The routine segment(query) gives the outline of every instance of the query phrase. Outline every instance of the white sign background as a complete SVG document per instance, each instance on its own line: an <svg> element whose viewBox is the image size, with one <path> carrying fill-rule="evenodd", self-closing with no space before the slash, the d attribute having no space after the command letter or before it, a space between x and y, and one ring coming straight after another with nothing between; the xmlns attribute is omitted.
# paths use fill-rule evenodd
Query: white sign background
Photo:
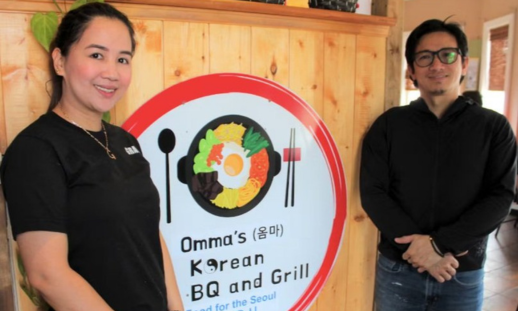
<svg viewBox="0 0 518 311"><path fill-rule="evenodd" d="M164 91L141 107L123 126L137 137L144 153L151 166L151 173L161 197L161 228L170 252L186 310L207 311L275 311L307 309L322 287L330 272L341 241L345 219L345 185L343 169L333 141L322 122L311 108L292 93L273 82L256 77L238 74L219 74L199 77L176 85ZM295 162L294 206L285 206L288 161L280 161L280 171L273 179L267 193L257 205L244 214L232 217L221 217L208 212L196 203L187 185L178 180L177 166L181 158L186 156L199 131L214 119L228 115L239 115L253 120L266 131L274 151L283 156L283 150L290 147L290 129L294 127L296 134L295 146L300 149L300 161ZM172 222L166 223L166 155L159 148L157 138L163 129L171 129L176 137L175 149L168 155ZM258 232L263 226L268 234L263 238ZM270 162L270 169L276 164Z"/></svg>

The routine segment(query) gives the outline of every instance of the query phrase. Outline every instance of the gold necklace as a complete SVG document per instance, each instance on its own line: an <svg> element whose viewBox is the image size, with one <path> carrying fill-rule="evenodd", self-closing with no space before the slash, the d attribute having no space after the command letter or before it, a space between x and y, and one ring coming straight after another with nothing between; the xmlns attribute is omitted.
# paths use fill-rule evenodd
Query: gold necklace
<svg viewBox="0 0 518 311"><path fill-rule="evenodd" d="M64 111L61 106L59 108L67 120L68 120L73 124L81 129L88 135L93 139L102 147L106 150L106 152L109 157L110 158L114 160L116 159L116 157L113 152L109 149L109 142L107 132L104 125L102 121L101 122L102 129L105 137L106 142L106 146L102 143L94 136L88 131L82 127L74 121L70 119L66 113Z"/></svg>

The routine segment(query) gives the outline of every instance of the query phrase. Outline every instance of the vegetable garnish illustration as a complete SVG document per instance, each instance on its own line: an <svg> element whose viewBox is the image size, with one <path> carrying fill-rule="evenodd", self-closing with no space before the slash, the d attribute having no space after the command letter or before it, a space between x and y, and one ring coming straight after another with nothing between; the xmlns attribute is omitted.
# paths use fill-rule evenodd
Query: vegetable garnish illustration
<svg viewBox="0 0 518 311"><path fill-rule="evenodd" d="M195 155L193 169L194 174L193 181L193 190L198 191L206 198L219 208L228 209L240 208L255 198L266 181L270 164L266 148L271 144L259 132L255 132L253 127L247 128L241 124L232 123L222 123L214 130L208 129L204 137L199 141L198 148L199 152Z"/></svg>

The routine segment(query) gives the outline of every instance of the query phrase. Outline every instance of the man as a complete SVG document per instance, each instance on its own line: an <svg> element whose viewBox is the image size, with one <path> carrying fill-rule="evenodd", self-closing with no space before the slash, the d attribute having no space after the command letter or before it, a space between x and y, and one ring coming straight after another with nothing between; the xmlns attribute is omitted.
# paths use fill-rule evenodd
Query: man
<svg viewBox="0 0 518 311"><path fill-rule="evenodd" d="M483 297L483 267L488 236L508 214L514 192L516 168L516 140L509 124L504 116L476 105L460 94L460 83L466 73L469 61L466 36L457 24L429 19L417 27L409 36L406 46L406 58L411 79L420 91L420 98L406 106L393 108L385 112L374 123L363 141L360 183L362 205L381 233L375 292L376 310L381 311L474 311L481 310Z"/></svg>

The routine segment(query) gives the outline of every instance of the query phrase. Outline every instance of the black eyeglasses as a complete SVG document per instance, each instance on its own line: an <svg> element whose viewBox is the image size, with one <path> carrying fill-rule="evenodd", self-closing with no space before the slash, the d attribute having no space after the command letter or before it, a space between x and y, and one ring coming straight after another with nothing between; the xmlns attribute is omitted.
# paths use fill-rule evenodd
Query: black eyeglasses
<svg viewBox="0 0 518 311"><path fill-rule="evenodd" d="M452 64L457 60L458 56L461 52L459 48L444 48L437 51L427 51L429 50L419 52L414 55L414 60L416 64L420 67L427 67L431 65L434 61L436 54L441 63L446 64Z"/></svg>

